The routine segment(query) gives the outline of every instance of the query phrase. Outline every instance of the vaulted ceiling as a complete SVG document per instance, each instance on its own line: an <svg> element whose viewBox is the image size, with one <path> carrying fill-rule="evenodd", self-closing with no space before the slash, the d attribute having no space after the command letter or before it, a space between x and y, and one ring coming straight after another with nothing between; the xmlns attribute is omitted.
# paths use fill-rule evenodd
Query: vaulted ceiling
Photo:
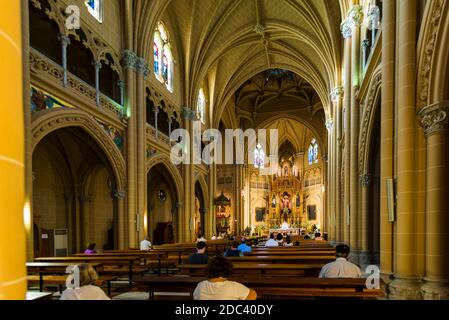
<svg viewBox="0 0 449 320"><path fill-rule="evenodd" d="M224 108L235 93L247 80L268 69L277 68L293 71L315 90L326 112L330 104L329 94L334 87L339 84L341 65L342 44L340 30L341 17L346 9L346 0L170 0L154 0L150 6L158 16L151 17L150 22L155 24L157 19L162 19L170 30L177 55L176 62L182 69L182 100L185 105L195 105L198 90L205 82L209 90L209 101L212 108L212 126L217 126Z"/></svg>

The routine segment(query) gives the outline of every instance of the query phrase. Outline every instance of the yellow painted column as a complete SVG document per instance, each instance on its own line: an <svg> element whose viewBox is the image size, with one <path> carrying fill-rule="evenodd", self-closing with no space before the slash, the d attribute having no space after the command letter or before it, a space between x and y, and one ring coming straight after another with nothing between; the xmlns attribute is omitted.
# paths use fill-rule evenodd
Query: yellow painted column
<svg viewBox="0 0 449 320"><path fill-rule="evenodd" d="M432 300L437 299L445 300L449 299L449 233L448 229L449 223L449 206L447 200L449 197L449 190L447 183L449 180L449 155L448 151L449 143L449 100L423 108L420 112L421 121L427 140L426 196L426 269L424 285L421 287L423 298Z"/></svg>
<svg viewBox="0 0 449 320"><path fill-rule="evenodd" d="M26 240L23 216L24 202L24 134L23 95L23 77L21 9L21 1L0 1L0 48L2 55L0 62L0 95L8 98L8 103L1 103L0 131L3 141L0 145L0 258L0 300L9 299L25 299L26 287L26 270L25 266L26 252Z"/></svg>
<svg viewBox="0 0 449 320"><path fill-rule="evenodd" d="M415 156L417 119L416 114L416 46L417 12L417 0L398 0L397 4L398 28L398 64L397 69L398 89L397 106L398 104L397 125L398 134L397 141L397 203L396 244L394 260L395 265L394 280L389 286L391 299L421 299L416 251L418 235L416 231L417 216L416 201L416 184L415 171L416 167Z"/></svg>
<svg viewBox="0 0 449 320"><path fill-rule="evenodd" d="M351 73L352 67L351 63L352 29L348 19L346 19L342 24L341 28L344 39L344 88L343 115L344 146L344 191L343 189L344 195L343 207L341 211L341 215L343 240L344 243L349 244L349 224L347 212L349 211L350 199L350 149L351 135L350 137L351 127L350 109L351 99Z"/></svg>
<svg viewBox="0 0 449 320"><path fill-rule="evenodd" d="M393 272L393 225L389 220L387 200L387 179L394 179L394 134L395 100L395 64L396 38L396 0L383 0L383 7L382 34L382 81L381 88L382 92L381 97L381 142L380 195L380 270L387 280Z"/></svg>

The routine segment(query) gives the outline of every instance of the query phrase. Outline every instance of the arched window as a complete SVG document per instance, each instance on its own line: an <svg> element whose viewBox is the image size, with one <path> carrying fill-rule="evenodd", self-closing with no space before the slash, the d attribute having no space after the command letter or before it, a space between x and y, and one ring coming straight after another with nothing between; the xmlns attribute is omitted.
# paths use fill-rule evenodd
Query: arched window
<svg viewBox="0 0 449 320"><path fill-rule="evenodd" d="M103 21L103 0L86 0L85 2L86 8L87 6L88 11L98 22L102 23Z"/></svg>
<svg viewBox="0 0 449 320"><path fill-rule="evenodd" d="M256 148L254 151L254 164L255 168L264 168L265 162L265 153L260 144L259 143L256 147Z"/></svg>
<svg viewBox="0 0 449 320"><path fill-rule="evenodd" d="M316 141L316 139L312 139L311 143L308 150L308 159L309 165L315 164L318 163L318 144Z"/></svg>
<svg viewBox="0 0 449 320"><path fill-rule="evenodd" d="M156 77L159 81L164 83L169 91L173 93L173 58L171 50L170 45L168 34L162 22L159 22L154 34L153 52L154 62L154 72Z"/></svg>
<svg viewBox="0 0 449 320"><path fill-rule="evenodd" d="M205 118L206 100L203 88L201 88L199 92L197 104L197 114L198 120L199 118L204 125L205 122Z"/></svg>

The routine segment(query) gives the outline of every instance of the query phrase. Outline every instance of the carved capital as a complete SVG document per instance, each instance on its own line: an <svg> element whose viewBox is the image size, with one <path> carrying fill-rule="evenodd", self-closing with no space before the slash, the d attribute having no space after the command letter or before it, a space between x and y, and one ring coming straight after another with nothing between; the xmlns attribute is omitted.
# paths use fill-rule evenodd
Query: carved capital
<svg viewBox="0 0 449 320"><path fill-rule="evenodd" d="M343 86L339 86L332 90L332 91L330 95L332 101L337 102L344 97L344 90Z"/></svg>
<svg viewBox="0 0 449 320"><path fill-rule="evenodd" d="M363 7L360 5L354 5L350 10L348 14L348 19L350 24L352 28L355 28L360 27L362 23L364 18Z"/></svg>
<svg viewBox="0 0 449 320"><path fill-rule="evenodd" d="M133 70L136 70L138 62L138 58L139 59L135 53L130 50L125 49L125 50L122 51L122 59L121 59L123 67L127 69L129 68Z"/></svg>
<svg viewBox="0 0 449 320"><path fill-rule="evenodd" d="M150 72L148 63L147 62L145 59L136 57L136 68L137 72L142 73L145 79L147 78Z"/></svg>
<svg viewBox="0 0 449 320"><path fill-rule="evenodd" d="M333 119L331 118L330 118L326 120L326 124L325 124L328 131L331 131L333 129L334 123Z"/></svg>
<svg viewBox="0 0 449 320"><path fill-rule="evenodd" d="M340 29L342 33L343 38L346 39L352 37L352 27L350 24L349 20L345 19L341 24Z"/></svg>
<svg viewBox="0 0 449 320"><path fill-rule="evenodd" d="M69 36L63 34L59 34L58 37L58 38L61 42L63 46L67 47L71 43L70 38Z"/></svg>
<svg viewBox="0 0 449 320"><path fill-rule="evenodd" d="M118 190L117 190L113 192L112 196L115 198L120 199L124 199L126 195L126 191Z"/></svg>
<svg viewBox="0 0 449 320"><path fill-rule="evenodd" d="M369 39L365 39L364 41L363 39L361 46L363 50L366 50L371 47L371 41Z"/></svg>
<svg viewBox="0 0 449 320"><path fill-rule="evenodd" d="M182 114L181 114L183 118L193 121L196 120L196 113L191 109L187 107L184 107L182 110Z"/></svg>
<svg viewBox="0 0 449 320"><path fill-rule="evenodd" d="M423 127L426 137L428 137L443 130L449 130L449 101L444 101L446 102L437 103L423 108L419 111L418 115L420 119L421 125Z"/></svg>
<svg viewBox="0 0 449 320"><path fill-rule="evenodd" d="M368 29L371 30L375 30L380 29L381 24L380 17L381 19L380 13L380 9L378 6L374 5L375 6L371 6L367 14Z"/></svg>
<svg viewBox="0 0 449 320"><path fill-rule="evenodd" d="M359 181L362 188L367 188L371 186L372 182L372 176L368 174L364 174L360 176Z"/></svg>

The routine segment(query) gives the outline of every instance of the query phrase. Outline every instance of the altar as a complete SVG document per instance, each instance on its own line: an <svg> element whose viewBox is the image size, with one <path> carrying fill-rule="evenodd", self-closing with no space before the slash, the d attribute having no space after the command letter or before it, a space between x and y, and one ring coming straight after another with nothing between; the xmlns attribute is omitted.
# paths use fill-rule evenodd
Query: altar
<svg viewBox="0 0 449 320"><path fill-rule="evenodd" d="M269 229L269 233L272 234L272 233L276 234L281 233L281 234L286 233L287 235L291 232L293 236L299 236L300 234L301 229L299 228L280 228L276 229Z"/></svg>

